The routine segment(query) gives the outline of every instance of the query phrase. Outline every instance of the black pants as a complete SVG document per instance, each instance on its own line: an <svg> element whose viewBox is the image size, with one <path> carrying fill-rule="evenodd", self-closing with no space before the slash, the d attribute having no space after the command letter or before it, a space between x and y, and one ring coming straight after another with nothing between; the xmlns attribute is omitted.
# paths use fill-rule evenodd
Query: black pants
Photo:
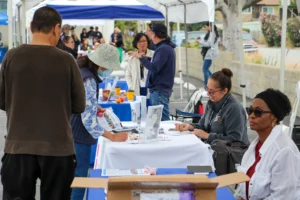
<svg viewBox="0 0 300 200"><path fill-rule="evenodd" d="M40 196L41 200L69 200L71 195L71 190L70 186L74 177L74 172L76 165L76 160L74 155L70 156L64 156L60 157L56 156L42 156L23 154L8 154L6 152L2 159L1 178L3 186L3 200L35 200L36 186L37 177L41 179Z"/></svg>

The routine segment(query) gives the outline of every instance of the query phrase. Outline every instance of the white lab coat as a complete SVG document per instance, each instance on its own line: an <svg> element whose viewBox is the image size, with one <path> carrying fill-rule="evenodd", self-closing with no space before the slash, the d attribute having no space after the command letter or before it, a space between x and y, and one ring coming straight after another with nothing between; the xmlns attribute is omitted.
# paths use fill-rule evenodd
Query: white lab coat
<svg viewBox="0 0 300 200"><path fill-rule="evenodd" d="M300 154L298 149L290 137L283 132L280 125L274 127L271 133L263 144L259 151L261 158L261 160L257 163L255 171L249 183L249 200L300 200ZM258 136L251 144L249 148L244 155L242 161L241 165L237 170L247 173L248 169L252 166L255 160L255 147L259 140ZM246 184L242 183L240 186L240 197L246 200Z"/></svg>
<svg viewBox="0 0 300 200"><path fill-rule="evenodd" d="M140 79L141 81L140 72L140 60L132 56L128 56L124 58L122 62L122 65L125 69L125 78L128 85L128 88L134 90L136 96L139 96L140 94ZM149 57L153 57L154 51L147 49L147 53L146 56ZM145 67L144 70L144 80L146 83L148 72L148 71Z"/></svg>

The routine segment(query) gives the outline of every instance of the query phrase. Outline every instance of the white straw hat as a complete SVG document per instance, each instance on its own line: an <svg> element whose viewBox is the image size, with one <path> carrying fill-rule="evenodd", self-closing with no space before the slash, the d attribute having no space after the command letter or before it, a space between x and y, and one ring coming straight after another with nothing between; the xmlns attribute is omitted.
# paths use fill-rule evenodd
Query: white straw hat
<svg viewBox="0 0 300 200"><path fill-rule="evenodd" d="M94 53L88 55L88 57L92 62L101 67L108 69L117 70L121 69L119 59L120 54L116 47L113 46L108 44L100 44L98 48L96 49Z"/></svg>

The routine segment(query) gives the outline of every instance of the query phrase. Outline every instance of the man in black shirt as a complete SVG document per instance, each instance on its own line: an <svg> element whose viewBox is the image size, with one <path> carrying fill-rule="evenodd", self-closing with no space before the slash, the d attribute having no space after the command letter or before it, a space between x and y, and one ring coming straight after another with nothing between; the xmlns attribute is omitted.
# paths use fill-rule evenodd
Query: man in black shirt
<svg viewBox="0 0 300 200"><path fill-rule="evenodd" d="M98 27L95 27L95 31L93 31L90 35L90 37L96 38L96 37L100 40L102 37L103 39L103 36L101 32L99 31Z"/></svg>
<svg viewBox="0 0 300 200"><path fill-rule="evenodd" d="M90 37L92 37L92 33L94 32L94 28L95 27L91 26L89 31L87 32L87 36Z"/></svg>

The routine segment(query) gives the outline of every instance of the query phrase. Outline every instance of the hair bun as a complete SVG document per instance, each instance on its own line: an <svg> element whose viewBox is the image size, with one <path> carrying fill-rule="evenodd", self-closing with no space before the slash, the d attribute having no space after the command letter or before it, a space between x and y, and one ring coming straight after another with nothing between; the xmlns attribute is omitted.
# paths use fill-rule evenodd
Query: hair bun
<svg viewBox="0 0 300 200"><path fill-rule="evenodd" d="M234 75L233 74L231 70L227 68L223 68L221 71L222 73L230 78Z"/></svg>

